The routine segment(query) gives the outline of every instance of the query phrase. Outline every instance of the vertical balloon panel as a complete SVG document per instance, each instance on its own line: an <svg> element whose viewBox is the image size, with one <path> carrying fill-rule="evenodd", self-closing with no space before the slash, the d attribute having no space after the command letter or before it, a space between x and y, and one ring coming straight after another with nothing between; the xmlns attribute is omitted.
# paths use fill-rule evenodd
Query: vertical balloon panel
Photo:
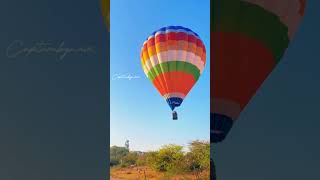
<svg viewBox="0 0 320 180"><path fill-rule="evenodd" d="M224 140L243 109L244 109L256 92L284 55L293 37L304 14L306 4L306 0L211 0L211 62L210 87L211 105L210 129L211 149L213 150L215 144Z"/></svg>

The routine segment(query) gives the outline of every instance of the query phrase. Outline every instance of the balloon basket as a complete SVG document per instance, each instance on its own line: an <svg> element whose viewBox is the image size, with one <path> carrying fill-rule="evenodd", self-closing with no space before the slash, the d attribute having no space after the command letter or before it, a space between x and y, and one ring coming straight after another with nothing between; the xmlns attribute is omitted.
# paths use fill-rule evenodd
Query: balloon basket
<svg viewBox="0 0 320 180"><path fill-rule="evenodd" d="M172 114L172 118L173 120L177 120L178 118L177 112L175 111L173 111Z"/></svg>

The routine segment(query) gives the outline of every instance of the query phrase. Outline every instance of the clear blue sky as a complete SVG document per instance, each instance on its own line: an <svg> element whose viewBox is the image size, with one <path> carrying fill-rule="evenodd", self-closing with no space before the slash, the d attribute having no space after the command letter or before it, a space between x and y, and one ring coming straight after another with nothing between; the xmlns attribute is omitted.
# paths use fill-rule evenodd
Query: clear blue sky
<svg viewBox="0 0 320 180"><path fill-rule="evenodd" d="M165 144L173 143L182 145L186 145L189 141L198 139L203 140L209 140L210 114L209 116L210 96L210 74L209 59L207 59L207 63L204 71L200 78L180 107L176 109L179 117L179 121L173 121L170 108L151 83L146 77L141 67L140 60L140 49L145 39L154 31L164 26L171 25L179 25L187 27L199 34L205 45L207 50L207 57L210 57L209 51L210 33L210 8L209 0L203 1L199 1L189 0L185 1L177 0L144 0L138 1L118 0L116 1L111 1L111 33L110 76L112 77L116 74L128 74L141 77L133 80L123 79L111 80L111 84L110 99L111 103L110 112L110 145L114 145L123 146L126 139L130 139L130 146L132 150L154 150Z"/></svg>

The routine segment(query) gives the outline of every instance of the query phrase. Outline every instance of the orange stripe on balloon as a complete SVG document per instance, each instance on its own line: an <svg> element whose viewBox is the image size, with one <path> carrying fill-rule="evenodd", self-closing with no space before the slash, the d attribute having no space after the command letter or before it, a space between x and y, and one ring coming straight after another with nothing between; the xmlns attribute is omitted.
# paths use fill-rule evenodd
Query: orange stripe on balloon
<svg viewBox="0 0 320 180"><path fill-rule="evenodd" d="M148 48L150 48L154 46L158 46L155 48L160 50L157 51L160 52L165 51L165 49L170 50L182 50L177 48L177 46L180 42L187 43L188 43L190 48L187 49L182 49L184 50L187 50L197 54L198 56L202 57L201 54L205 53L205 47L203 43L200 39L195 38L193 35L189 35L184 38L181 39L177 38L177 37L179 33L172 33L168 34L161 34L162 38L158 38L159 35L155 37L149 38L146 42ZM202 51L199 52L195 49L200 49L201 47ZM148 54L151 56L155 54L155 52L151 53L153 54ZM145 49L144 49L144 50L148 51Z"/></svg>
<svg viewBox="0 0 320 180"><path fill-rule="evenodd" d="M147 50L147 44L144 44L142 50L142 57L143 55L142 63L145 64L146 60L150 58Z"/></svg>
<svg viewBox="0 0 320 180"><path fill-rule="evenodd" d="M168 89L165 84L166 81L161 75L158 80L155 81L155 85L156 84L158 88L157 89L162 92L163 91L169 91L166 89ZM143 49L146 49L143 52L143 60L142 60L143 62L141 63L145 64L148 59L150 59L150 55L149 53L153 51L151 50L150 52L146 50L149 50L150 48L148 47L148 43L144 43L144 45ZM154 76L155 76L155 74L151 74ZM151 63L150 66L153 66Z"/></svg>
<svg viewBox="0 0 320 180"><path fill-rule="evenodd" d="M169 50L185 50L196 54L201 57L201 60L205 61L205 57L202 55L205 54L205 50L203 47L199 46L198 46L194 43L193 43L186 41L167 41L165 42L156 42L155 45L147 46L149 48L143 48L143 51L148 51L150 52L149 56L152 56L156 54L156 53L163 52ZM188 44L183 48L178 48L179 46L179 44ZM154 51L154 49L157 49L157 51Z"/></svg>
<svg viewBox="0 0 320 180"><path fill-rule="evenodd" d="M152 81L152 82L156 89L158 90L159 94L161 94L161 95L166 93L168 91L166 89L162 87L163 86L159 83L159 79L155 80Z"/></svg>

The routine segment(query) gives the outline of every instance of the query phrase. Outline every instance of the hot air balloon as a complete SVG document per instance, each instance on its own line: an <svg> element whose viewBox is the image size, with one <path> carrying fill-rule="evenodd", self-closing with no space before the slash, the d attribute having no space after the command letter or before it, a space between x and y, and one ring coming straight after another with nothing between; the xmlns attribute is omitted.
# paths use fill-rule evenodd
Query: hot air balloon
<svg viewBox="0 0 320 180"><path fill-rule="evenodd" d="M177 107L180 106L183 101L202 73L204 69L206 61L206 52L204 44L198 34L187 28L180 26L167 26L169 27L164 27L152 33L143 44L141 51L141 60L142 68L147 77L166 101L173 112L172 111L173 120L177 120L177 113L173 110Z"/></svg>
<svg viewBox="0 0 320 180"><path fill-rule="evenodd" d="M110 0L101 0L102 12L102 13L107 25L108 31L110 31Z"/></svg>
<svg viewBox="0 0 320 180"><path fill-rule="evenodd" d="M237 118L264 81L280 61L294 35L303 16L306 5L306 0L211 0L211 57L210 92L211 100L210 135L211 143L217 143L224 140Z"/></svg>

